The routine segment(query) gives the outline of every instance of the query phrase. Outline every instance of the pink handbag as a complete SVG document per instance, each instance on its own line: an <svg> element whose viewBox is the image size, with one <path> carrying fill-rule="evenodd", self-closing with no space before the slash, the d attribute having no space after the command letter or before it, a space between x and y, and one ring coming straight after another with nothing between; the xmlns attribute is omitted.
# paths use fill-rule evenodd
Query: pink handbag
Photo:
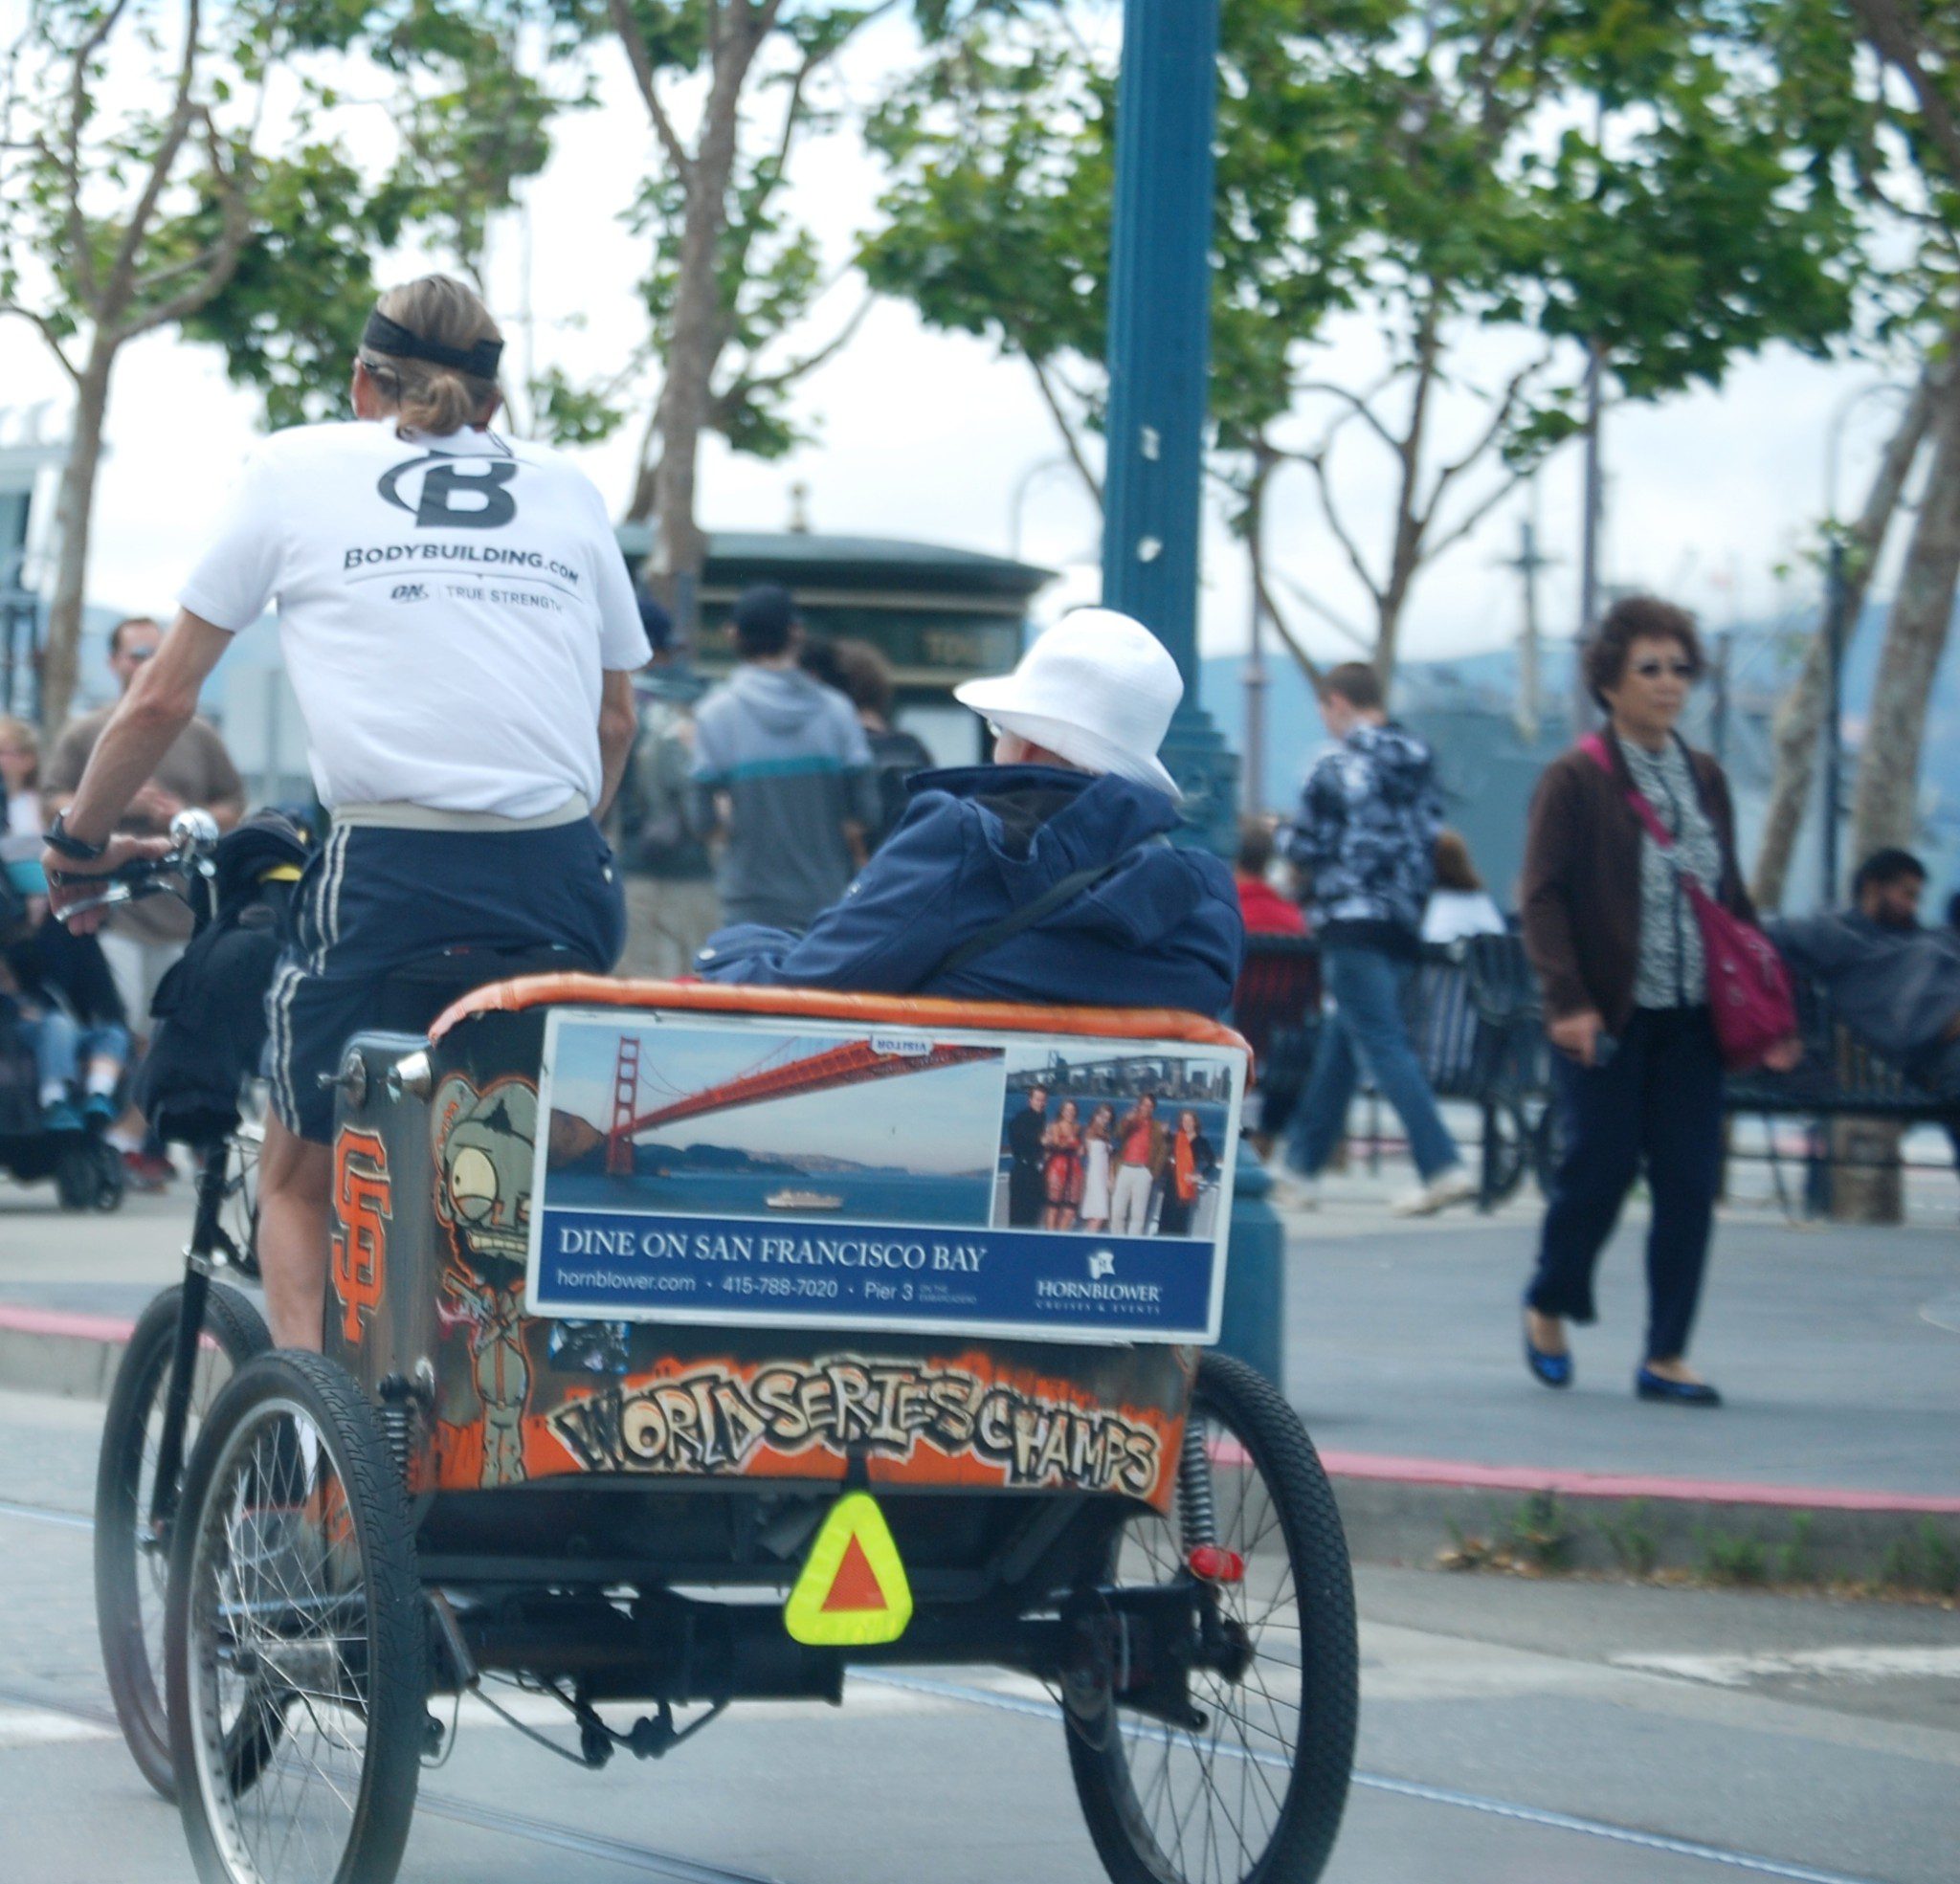
<svg viewBox="0 0 1960 1884"><path fill-rule="evenodd" d="M1775 946L1759 927L1723 907L1678 860L1673 841L1650 803L1637 788L1624 793L1628 804L1673 868L1694 912L1703 938L1710 1018L1725 1066L1735 1072L1759 1067L1772 1048L1798 1031L1791 976ZM1610 776L1614 769L1603 737L1594 732L1579 742L1582 750Z"/></svg>

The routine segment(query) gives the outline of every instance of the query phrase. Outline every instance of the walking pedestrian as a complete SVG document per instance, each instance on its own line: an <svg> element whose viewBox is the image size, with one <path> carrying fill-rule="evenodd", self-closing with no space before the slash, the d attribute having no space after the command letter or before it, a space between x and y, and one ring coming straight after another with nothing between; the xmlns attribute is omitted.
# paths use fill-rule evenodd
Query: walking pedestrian
<svg viewBox="0 0 1960 1884"><path fill-rule="evenodd" d="M1335 1006L1322 1026L1311 1075L1292 1126L1288 1166L1313 1184L1341 1141L1359 1066L1364 1064L1404 1125L1421 1184L1393 1207L1399 1215L1425 1215L1475 1195L1478 1187L1441 1117L1411 1042L1402 1006L1417 964L1423 910L1430 891L1441 812L1432 753L1424 742L1388 718L1379 677L1366 663L1345 663L1327 672L1321 686L1321 714L1336 747L1317 761L1304 783L1298 818L1285 836L1285 851L1311 881L1313 927L1320 940L1323 982Z"/></svg>
<svg viewBox="0 0 1960 1884"><path fill-rule="evenodd" d="M719 844L716 874L724 924L752 923L799 933L842 894L866 858L866 834L879 816L869 745L847 698L800 670L796 660L803 631L789 591L775 585L757 585L738 598L732 619L739 664L733 676L704 698L696 713L693 776L697 828Z"/></svg>
<svg viewBox="0 0 1960 1884"><path fill-rule="evenodd" d="M1684 1361L1704 1278L1721 1164L1723 1066L1707 1007L1704 942L1681 876L1684 871L1735 916L1754 916L1735 857L1732 806L1725 775L1713 756L1688 748L1675 728L1704 660L1691 615L1652 596L1615 602L1585 654L1587 685L1610 720L1605 733L1553 761L1539 782L1531 807L1523 876L1523 939L1542 986L1563 1148L1550 1188L1534 1274L1525 1297L1526 1358L1531 1373L1549 1387L1569 1386L1574 1372L1564 1324L1594 1321L1593 1272L1634 1181L1644 1166L1653 1200L1646 1252L1650 1318L1635 1387L1641 1398L1712 1408L1721 1398ZM1637 790L1672 838L1672 857L1647 832L1628 798Z"/></svg>

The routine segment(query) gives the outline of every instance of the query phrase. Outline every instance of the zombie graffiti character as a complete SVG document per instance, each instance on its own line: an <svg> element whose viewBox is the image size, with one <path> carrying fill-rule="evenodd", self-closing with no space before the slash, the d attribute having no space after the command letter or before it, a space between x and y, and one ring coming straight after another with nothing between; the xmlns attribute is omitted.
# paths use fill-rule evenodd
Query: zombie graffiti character
<svg viewBox="0 0 1960 1884"><path fill-rule="evenodd" d="M475 1383L484 1410L482 1485L506 1485L523 1479L523 1422L532 1378L523 1343L523 1267L526 1255L537 1111L536 1088L516 1076L496 1081L480 1093L462 1075L451 1075L436 1092L433 1117L437 1170L435 1213L450 1231L454 1259L442 1284L470 1323Z"/></svg>

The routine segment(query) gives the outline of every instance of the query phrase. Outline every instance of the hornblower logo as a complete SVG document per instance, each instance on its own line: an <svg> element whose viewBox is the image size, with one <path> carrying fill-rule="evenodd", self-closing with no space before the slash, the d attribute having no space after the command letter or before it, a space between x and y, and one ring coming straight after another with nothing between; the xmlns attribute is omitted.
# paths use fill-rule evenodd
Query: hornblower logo
<svg viewBox="0 0 1960 1884"><path fill-rule="evenodd" d="M515 459L457 459L434 453L393 467L378 480L377 493L393 507L413 513L418 527L498 529L510 522L516 516L515 500L504 487L516 477L519 467ZM402 482L419 470L422 474L417 500L412 503L401 491Z"/></svg>
<svg viewBox="0 0 1960 1884"><path fill-rule="evenodd" d="M1099 1251L1091 1253L1088 1258L1089 1276L1093 1280L1104 1279L1113 1276L1115 1260L1114 1253L1108 1251Z"/></svg>

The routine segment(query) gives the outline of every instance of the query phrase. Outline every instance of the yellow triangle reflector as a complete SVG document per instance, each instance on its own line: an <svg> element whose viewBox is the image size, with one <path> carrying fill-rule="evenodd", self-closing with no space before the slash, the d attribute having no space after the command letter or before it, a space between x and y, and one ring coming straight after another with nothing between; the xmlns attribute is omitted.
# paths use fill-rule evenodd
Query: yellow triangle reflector
<svg viewBox="0 0 1960 1884"><path fill-rule="evenodd" d="M810 1646L862 1646L895 1641L903 1633L913 1612L912 1595L900 1555L879 1505L867 1493L854 1492L844 1495L833 1507L817 1534L785 1608L785 1627L793 1639Z"/></svg>

